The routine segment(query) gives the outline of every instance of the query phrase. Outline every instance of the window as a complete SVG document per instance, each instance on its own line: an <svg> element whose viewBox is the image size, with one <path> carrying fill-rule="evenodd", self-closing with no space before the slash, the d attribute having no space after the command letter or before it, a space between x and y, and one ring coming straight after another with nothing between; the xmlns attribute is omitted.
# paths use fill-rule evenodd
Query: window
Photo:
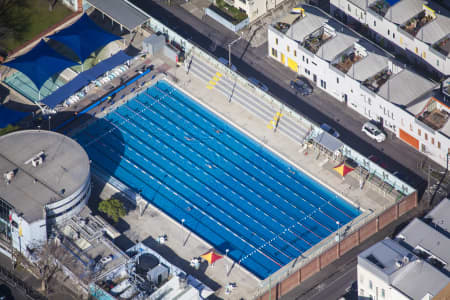
<svg viewBox="0 0 450 300"><path fill-rule="evenodd" d="M418 47L415 47L415 54L418 54Z"/></svg>
<svg viewBox="0 0 450 300"><path fill-rule="evenodd" d="M413 127L411 123L410 124L410 131L413 131Z"/></svg>
<svg viewBox="0 0 450 300"><path fill-rule="evenodd" d="M339 78L337 76L336 81L338 85L339 83Z"/></svg>
<svg viewBox="0 0 450 300"><path fill-rule="evenodd" d="M297 53L295 49L294 51L294 57L298 56L297 55Z"/></svg>
<svg viewBox="0 0 450 300"><path fill-rule="evenodd" d="M426 132L424 135L425 137L426 142L428 139L428 134Z"/></svg>
<svg viewBox="0 0 450 300"><path fill-rule="evenodd" d="M360 296L364 296L364 290L362 289L360 289Z"/></svg>
<svg viewBox="0 0 450 300"><path fill-rule="evenodd" d="M273 57L277 57L277 50L273 48L272 49L272 55Z"/></svg>
<svg viewBox="0 0 450 300"><path fill-rule="evenodd" d="M291 51L290 50L290 48L288 44L287 46L287 52Z"/></svg>
<svg viewBox="0 0 450 300"><path fill-rule="evenodd" d="M278 38L275 39L275 44L278 45Z"/></svg>
<svg viewBox="0 0 450 300"><path fill-rule="evenodd" d="M373 289L373 284L371 280L369 280L369 288L372 289Z"/></svg>
<svg viewBox="0 0 450 300"><path fill-rule="evenodd" d="M361 285L364 284L364 278L362 273L360 276L360 279Z"/></svg>
<svg viewBox="0 0 450 300"><path fill-rule="evenodd" d="M363 12L361 10L360 18L363 19Z"/></svg>
<svg viewBox="0 0 450 300"><path fill-rule="evenodd" d="M304 62L305 60L305 56L303 54L302 59Z"/></svg>
<svg viewBox="0 0 450 300"><path fill-rule="evenodd" d="M425 60L426 58L426 53L424 50L422 53L422 56Z"/></svg>
<svg viewBox="0 0 450 300"><path fill-rule="evenodd" d="M309 64L309 60L310 59L306 58L306 63Z"/></svg>
<svg viewBox="0 0 450 300"><path fill-rule="evenodd" d="M441 144L439 140L437 143L438 149L441 149Z"/></svg>
<svg viewBox="0 0 450 300"><path fill-rule="evenodd" d="M351 8L349 3L348 6L348 11L351 12Z"/></svg>
<svg viewBox="0 0 450 300"><path fill-rule="evenodd" d="M390 35L390 31L389 28L387 32L388 36Z"/></svg>
<svg viewBox="0 0 450 300"><path fill-rule="evenodd" d="M431 140L431 144L434 145L434 138L432 136Z"/></svg>
<svg viewBox="0 0 450 300"><path fill-rule="evenodd" d="M439 60L436 61L437 66L439 66Z"/></svg>
<svg viewBox="0 0 450 300"><path fill-rule="evenodd" d="M385 298L385 290L383 289L381 289L381 297L384 298Z"/></svg>
<svg viewBox="0 0 450 300"><path fill-rule="evenodd" d="M373 23L374 27L376 27L376 21L375 19Z"/></svg>
<svg viewBox="0 0 450 300"><path fill-rule="evenodd" d="M369 98L368 97L367 101L370 106L371 104L371 99Z"/></svg>
<svg viewBox="0 0 450 300"><path fill-rule="evenodd" d="M421 136L421 129L418 129L418 135Z"/></svg>
<svg viewBox="0 0 450 300"><path fill-rule="evenodd" d="M395 33L393 33L393 37L395 40Z"/></svg>

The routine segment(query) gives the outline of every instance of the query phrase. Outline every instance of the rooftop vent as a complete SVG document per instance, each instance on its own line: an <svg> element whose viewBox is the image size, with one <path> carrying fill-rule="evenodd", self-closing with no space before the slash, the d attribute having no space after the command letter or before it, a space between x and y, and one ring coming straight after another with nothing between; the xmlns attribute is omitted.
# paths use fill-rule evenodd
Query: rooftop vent
<svg viewBox="0 0 450 300"><path fill-rule="evenodd" d="M24 164L26 165L30 163L31 163L34 168L35 166L35 168L43 163L45 159L45 153L46 152L42 151L40 152L32 157L33 158L28 159Z"/></svg>
<svg viewBox="0 0 450 300"><path fill-rule="evenodd" d="M396 267L399 268L403 265L402 261L398 260L395 262Z"/></svg>
<svg viewBox="0 0 450 300"><path fill-rule="evenodd" d="M15 176L15 172L16 173L13 169L12 171L7 172L3 174L6 184L10 184L12 180Z"/></svg>
<svg viewBox="0 0 450 300"><path fill-rule="evenodd" d="M409 263L410 259L408 256L404 256L402 259L403 264L405 264Z"/></svg>

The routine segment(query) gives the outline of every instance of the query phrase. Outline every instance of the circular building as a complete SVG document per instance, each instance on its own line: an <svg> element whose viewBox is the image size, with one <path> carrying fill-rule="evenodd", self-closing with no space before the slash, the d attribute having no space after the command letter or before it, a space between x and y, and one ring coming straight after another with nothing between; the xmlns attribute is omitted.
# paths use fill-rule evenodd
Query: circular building
<svg viewBox="0 0 450 300"><path fill-rule="evenodd" d="M87 153L76 141L64 135L52 131L34 130L25 130L11 133L0 137L0 246L11 245L16 249L27 255L27 250L31 250L38 244L46 240L54 226L79 213L86 204L91 193L90 163Z"/></svg>

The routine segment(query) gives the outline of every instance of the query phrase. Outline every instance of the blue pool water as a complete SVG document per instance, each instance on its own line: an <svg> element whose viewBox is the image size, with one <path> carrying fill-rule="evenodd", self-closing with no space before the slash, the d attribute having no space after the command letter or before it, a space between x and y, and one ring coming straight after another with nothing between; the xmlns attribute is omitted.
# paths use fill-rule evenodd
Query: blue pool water
<svg viewBox="0 0 450 300"><path fill-rule="evenodd" d="M112 175L127 185L178 222L184 219L184 225L210 243L223 254L229 248L229 256L260 278L264 279L337 230L337 220L342 226L360 214L358 210L236 129L166 82L161 80L147 90L79 133L76 138L86 149L95 166Z"/></svg>

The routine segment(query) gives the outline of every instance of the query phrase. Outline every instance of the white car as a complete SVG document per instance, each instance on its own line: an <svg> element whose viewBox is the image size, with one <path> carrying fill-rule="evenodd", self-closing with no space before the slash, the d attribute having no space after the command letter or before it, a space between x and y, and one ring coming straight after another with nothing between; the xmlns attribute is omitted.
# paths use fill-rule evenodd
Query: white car
<svg viewBox="0 0 450 300"><path fill-rule="evenodd" d="M269 93L269 88L264 84L260 82L260 81L253 77L249 77L248 80L253 84L258 87L262 90L267 93L268 91Z"/></svg>
<svg viewBox="0 0 450 300"><path fill-rule="evenodd" d="M363 126L362 129L362 133L363 131L366 135L375 140L379 143L385 141L386 139L386 134L380 130L377 126L370 122L366 122Z"/></svg>
<svg viewBox="0 0 450 300"><path fill-rule="evenodd" d="M218 60L218 61L226 66L229 66L229 61L223 57L219 57ZM237 70L236 65L235 67L232 63L230 69L231 67L231 71L232 69L235 73Z"/></svg>

